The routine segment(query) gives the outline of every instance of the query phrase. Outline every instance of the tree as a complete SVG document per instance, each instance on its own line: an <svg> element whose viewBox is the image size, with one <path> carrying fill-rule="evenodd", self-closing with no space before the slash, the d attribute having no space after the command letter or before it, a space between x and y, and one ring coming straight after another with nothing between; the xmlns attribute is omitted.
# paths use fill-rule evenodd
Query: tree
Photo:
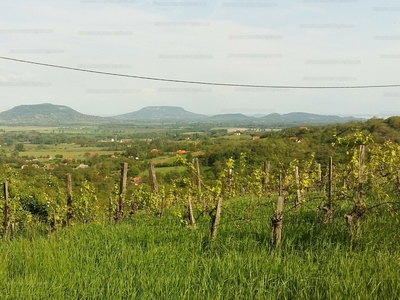
<svg viewBox="0 0 400 300"><path fill-rule="evenodd" d="M18 152L23 152L24 150L24 144L20 143L18 143L15 145L15 149L14 150Z"/></svg>

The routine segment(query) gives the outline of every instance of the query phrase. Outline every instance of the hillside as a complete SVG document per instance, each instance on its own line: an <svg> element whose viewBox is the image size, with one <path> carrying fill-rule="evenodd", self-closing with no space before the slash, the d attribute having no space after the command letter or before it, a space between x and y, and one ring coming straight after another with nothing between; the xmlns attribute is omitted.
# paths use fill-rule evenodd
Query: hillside
<svg viewBox="0 0 400 300"><path fill-rule="evenodd" d="M114 117L114 118L124 120L150 121L193 121L202 120L208 117L198 114L187 111L181 107L169 106L149 106L143 108L138 111L132 112Z"/></svg>
<svg viewBox="0 0 400 300"><path fill-rule="evenodd" d="M260 120L260 119L255 117L249 116L239 113L234 113L236 114L221 114L215 115L209 118L210 121L224 122L225 121L248 122Z"/></svg>
<svg viewBox="0 0 400 300"><path fill-rule="evenodd" d="M0 123L15 124L63 124L118 121L153 122L196 122L207 123L230 124L252 124L256 123L260 125L283 127L302 125L323 125L335 123L342 123L357 120L352 117L348 117L330 116L299 112L284 114L275 113L261 117L247 116L241 113L219 114L212 116L203 115L190 112L181 107L171 106L149 106L136 111L112 117L102 117L82 114L67 106L44 103L46 104L28 105L21 105L0 113Z"/></svg>
<svg viewBox="0 0 400 300"><path fill-rule="evenodd" d="M69 107L61 105L56 105L45 103L46 104L28 105L23 105L17 106L9 110L0 113L0 122L14 123L33 124L65 123L86 122L95 122L107 120L106 118L95 116L86 115L78 112Z"/></svg>
<svg viewBox="0 0 400 300"><path fill-rule="evenodd" d="M268 124L276 124L299 125L320 125L336 123L343 123L355 120L357 119L353 117L342 117L331 115L322 115L300 112L294 112L292 113L282 114L274 113L257 119Z"/></svg>

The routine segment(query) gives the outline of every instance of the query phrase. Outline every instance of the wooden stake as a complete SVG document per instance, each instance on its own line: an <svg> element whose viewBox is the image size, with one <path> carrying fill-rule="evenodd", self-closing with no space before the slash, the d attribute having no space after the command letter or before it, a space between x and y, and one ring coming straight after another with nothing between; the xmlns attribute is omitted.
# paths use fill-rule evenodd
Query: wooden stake
<svg viewBox="0 0 400 300"><path fill-rule="evenodd" d="M53 213L52 218L51 225L50 223L51 227L51 233L52 233L58 230L58 221L55 213Z"/></svg>
<svg viewBox="0 0 400 300"><path fill-rule="evenodd" d="M193 209L191 201L191 197L189 195L188 197L188 214L189 226L190 226L194 229L196 228L196 224L194 216Z"/></svg>
<svg viewBox="0 0 400 300"><path fill-rule="evenodd" d="M317 166L318 170L318 180L320 184L322 181L322 174L321 165L319 162Z"/></svg>
<svg viewBox="0 0 400 300"><path fill-rule="evenodd" d="M154 165L151 161L149 164L149 174L151 190L154 195L155 193L157 204L159 201L159 197L158 193L159 191L158 186L155 169ZM162 216L163 204L163 203L158 206L160 207L159 208L157 213L160 218ZM163 198L162 201L163 202Z"/></svg>
<svg viewBox="0 0 400 300"><path fill-rule="evenodd" d="M298 208L301 206L301 199L300 184L299 171L298 166L296 166L295 171L295 177L297 190L295 202L295 207Z"/></svg>
<svg viewBox="0 0 400 300"><path fill-rule="evenodd" d="M194 158L193 160L194 170L195 168L194 178L194 182L197 187L197 199L198 203L204 202L203 203L203 215L204 215L207 209L206 204L205 197L202 201L201 188L201 183L200 171L200 167L199 163L198 158Z"/></svg>
<svg viewBox="0 0 400 300"><path fill-rule="evenodd" d="M319 191L320 193L321 191L323 186L322 177L322 168L320 162L319 164L318 162L317 167L318 183L317 183Z"/></svg>
<svg viewBox="0 0 400 300"><path fill-rule="evenodd" d="M227 184L228 188L227 189L230 196L232 193L233 188L232 185L233 169L229 168L227 172Z"/></svg>
<svg viewBox="0 0 400 300"><path fill-rule="evenodd" d="M400 198L400 178L399 173L400 173L398 170L396 177L396 185L398 197Z"/></svg>
<svg viewBox="0 0 400 300"><path fill-rule="evenodd" d="M282 227L283 213L284 197L280 196L278 198L277 205L277 209L271 219L272 222L270 242L277 248L279 247L281 243L282 233Z"/></svg>
<svg viewBox="0 0 400 300"><path fill-rule="evenodd" d="M358 197L357 206L360 207L363 205L363 187L364 177L363 175L364 165L365 145L360 145L359 154L359 167L358 186Z"/></svg>
<svg viewBox="0 0 400 300"><path fill-rule="evenodd" d="M202 189L201 188L200 171L198 158L194 158L192 161L192 163L194 167L193 181L195 185L196 185L198 189Z"/></svg>
<svg viewBox="0 0 400 300"><path fill-rule="evenodd" d="M71 174L67 173L69 174L66 174L66 181L67 199L67 214L66 218L67 226L69 226L71 225L72 217L72 201L73 203L72 196L72 185Z"/></svg>
<svg viewBox="0 0 400 300"><path fill-rule="evenodd" d="M109 202L109 206L108 208L109 216L108 220L109 218L109 222L111 222L112 214L112 201L113 199L110 195Z"/></svg>
<svg viewBox="0 0 400 300"><path fill-rule="evenodd" d="M332 193L333 175L333 160L331 156L329 159L329 166L328 173L329 171L328 180L328 206L331 211L332 211Z"/></svg>
<svg viewBox="0 0 400 300"><path fill-rule="evenodd" d="M124 162L122 166L120 180L119 193L118 202L117 213L117 217L116 222L120 222L122 220L123 214L124 202L125 198L126 190L127 177L128 163Z"/></svg>
<svg viewBox="0 0 400 300"><path fill-rule="evenodd" d="M161 202L159 206L159 209L157 215L160 217L162 217L163 212L165 205L165 194L164 192L161 196ZM158 201L160 196L159 195L155 196L157 197L157 203Z"/></svg>
<svg viewBox="0 0 400 300"><path fill-rule="evenodd" d="M9 214L9 201L8 186L8 182L4 182L3 184L4 198L5 199L3 212L4 212L3 232L3 236L7 236L9 228L10 215Z"/></svg>
<svg viewBox="0 0 400 300"><path fill-rule="evenodd" d="M220 218L222 206L222 197L219 197L216 208L215 210L216 210L215 216L212 216L211 219L211 232L210 237L211 235L211 241L213 241L216 239L218 228L220 222ZM211 213L210 214L211 216Z"/></svg>
<svg viewBox="0 0 400 300"><path fill-rule="evenodd" d="M365 145L360 145L359 152L359 165L358 188L358 197L353 210L351 214L349 215L346 214L344 217L349 230L349 234L351 239L358 239L360 234L360 230L361 218L365 212L364 208L363 197L363 191L364 173L363 175L364 167Z"/></svg>
<svg viewBox="0 0 400 300"><path fill-rule="evenodd" d="M158 186L156 176L154 165L151 161L149 164L149 176L150 180L151 190L153 193L158 194Z"/></svg>
<svg viewBox="0 0 400 300"><path fill-rule="evenodd" d="M282 196L282 175L280 172L279 177L279 196Z"/></svg>
<svg viewBox="0 0 400 300"><path fill-rule="evenodd" d="M265 161L264 164L264 173L263 184L263 188L264 194L267 190L267 189L269 181L270 162L269 161Z"/></svg>
<svg viewBox="0 0 400 300"><path fill-rule="evenodd" d="M332 221L333 214L332 195L333 172L332 157L329 158L328 173L328 202L322 206L318 208L326 213L325 214L324 223L331 223Z"/></svg>

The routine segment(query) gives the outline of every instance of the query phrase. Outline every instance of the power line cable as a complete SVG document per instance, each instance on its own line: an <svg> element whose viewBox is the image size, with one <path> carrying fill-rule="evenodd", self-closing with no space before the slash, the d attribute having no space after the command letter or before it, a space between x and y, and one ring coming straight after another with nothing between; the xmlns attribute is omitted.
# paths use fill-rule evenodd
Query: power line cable
<svg viewBox="0 0 400 300"><path fill-rule="evenodd" d="M190 84L204 85L237 87L254 88L286 89L356 89L379 88L389 88L400 87L400 84L369 85L345 86L306 86L284 85L265 85L247 84L225 83L211 82L199 81L185 80L173 79L154 77L134 75L116 73L92 70L80 68L58 65L25 60L7 57L0 56L0 59L30 64L55 68L98 74L112 76L132 78L146 80L168 82Z"/></svg>

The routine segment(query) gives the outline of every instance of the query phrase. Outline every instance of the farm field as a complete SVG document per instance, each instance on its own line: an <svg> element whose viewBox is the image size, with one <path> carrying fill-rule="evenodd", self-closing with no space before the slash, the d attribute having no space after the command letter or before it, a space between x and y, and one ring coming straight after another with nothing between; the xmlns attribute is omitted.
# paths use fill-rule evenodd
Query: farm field
<svg viewBox="0 0 400 300"><path fill-rule="evenodd" d="M27 132L32 131L44 133L50 133L54 131L58 131L60 127L52 126L7 126L1 125L0 128L2 130L5 132Z"/></svg>
<svg viewBox="0 0 400 300"><path fill-rule="evenodd" d="M53 158L57 155L62 155L63 158L83 159L85 155L91 154L94 155L111 155L119 151L112 151L108 150L104 147L94 147L92 146L84 147L74 144L66 144L48 145L44 145L40 146L32 144L24 144L24 151L19 153L21 156L32 157L48 157ZM3 146L1 149L10 156L15 147L11 146Z"/></svg>
<svg viewBox="0 0 400 300"><path fill-rule="evenodd" d="M174 166L170 167L159 167L155 168L156 172L159 174L165 174L172 171L178 172L182 172L186 170L186 168L182 166ZM148 171L141 171L143 172L139 173L139 176L144 176L148 175Z"/></svg>
<svg viewBox="0 0 400 300"><path fill-rule="evenodd" d="M23 126L8 126L0 125L0 129L5 133L29 133L52 134L56 134L60 133L67 134L80 134L90 136L94 135L99 131L98 126L92 125L87 125L65 126L32 126L34 125L28 126L29 125Z"/></svg>
<svg viewBox="0 0 400 300"><path fill-rule="evenodd" d="M38 149L37 145L31 145L27 144L29 145L25 145L25 151L21 153L21 155L38 157L48 155L53 158L57 155L61 155L65 158L69 157L74 159L83 158L85 154L112 155L116 151L109 151L102 147L80 147L79 145L71 144L62 144L46 146L42 149Z"/></svg>
<svg viewBox="0 0 400 300"><path fill-rule="evenodd" d="M400 148L395 126L389 122L372 120L373 126L368 123L356 125L283 129L278 132L267 132L256 140L242 139L245 135L235 136L223 130L188 139L182 133L167 131L155 138L136 137L119 143L110 141L114 133L96 132L96 136L72 135L68 143L58 142L64 133L44 133L38 136L25 133L1 133L0 177L3 188L0 198L2 237L0 244L0 291L3 299L397 299L400 295L399 207L400 185L398 178ZM277 207L278 193L286 200L280 213ZM385 141L376 128L393 132ZM293 142L291 137L301 138L304 142ZM282 228L282 240L278 239L278 229ZM39 164L30 157L42 157ZM271 242L271 228L277 234ZM77 159L70 163L69 157Z"/></svg>
<svg viewBox="0 0 400 300"><path fill-rule="evenodd" d="M146 212L140 212L130 220L126 220L121 224L97 224L79 225L61 230L48 237L38 231L36 235L21 235L11 241L2 241L0 245L0 271L2 299L398 299L400 295L400 256L398 232L392 229L399 226L398 221L381 212L363 221L361 238L357 245L351 245L341 211L335 215L333 224L323 224L317 212L306 208L287 216L284 221L283 243L281 249L275 249L269 244L270 220L273 210L266 205L260 205L242 220L235 218L249 208L249 199L237 199L225 204L217 239L213 243L209 243L209 217L198 218L197 229L192 230L180 225L179 221L172 213L167 213L160 219Z"/></svg>

